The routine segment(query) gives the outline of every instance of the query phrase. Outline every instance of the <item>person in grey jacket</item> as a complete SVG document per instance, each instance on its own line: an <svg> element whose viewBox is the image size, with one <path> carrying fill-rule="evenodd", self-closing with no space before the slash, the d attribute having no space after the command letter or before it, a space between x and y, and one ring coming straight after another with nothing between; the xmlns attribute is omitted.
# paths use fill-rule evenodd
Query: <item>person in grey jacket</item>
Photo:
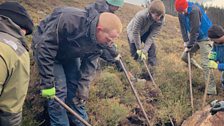
<svg viewBox="0 0 224 126"><path fill-rule="evenodd" d="M165 7L162 1L160 0L154 0L147 8L138 12L132 19L129 23L127 27L127 34L130 47L131 54L134 59L137 60L146 60L146 53L148 53L148 64L149 68L155 67L156 63L156 44L155 46L154 40L155 36L159 33L164 22L165 11ZM144 47L143 45L142 43L144 43Z"/></svg>
<svg viewBox="0 0 224 126"><path fill-rule="evenodd" d="M48 15L39 25L36 32L34 33L33 38L32 48L34 52L34 56L39 69L41 80L41 96L51 98L55 96L59 97L62 101L66 101L67 104L83 118L86 120L88 119L84 106L89 94L89 84L94 76L96 68L96 63L101 54L103 49L112 44L114 39L118 37L122 30L122 25L120 19L114 14L106 12L99 14L101 15L90 16L88 11L70 7L56 8L52 14ZM63 108L56 102L52 98L48 102L48 114L49 112L51 126L70 126L69 121L76 126L82 126L83 124L75 118L69 114L67 116L66 110Z"/></svg>

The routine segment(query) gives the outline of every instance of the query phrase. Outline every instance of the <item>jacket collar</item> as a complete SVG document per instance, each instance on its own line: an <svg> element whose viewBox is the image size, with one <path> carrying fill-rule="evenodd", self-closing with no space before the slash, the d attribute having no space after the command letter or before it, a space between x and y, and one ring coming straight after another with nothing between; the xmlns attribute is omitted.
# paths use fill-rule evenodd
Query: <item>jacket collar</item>
<svg viewBox="0 0 224 126"><path fill-rule="evenodd" d="M0 32L3 32L8 34L18 39L19 41L20 39L21 44L25 47L28 52L29 50L29 49L27 45L23 35L21 31L21 28L17 25L9 18L2 15L0 15Z"/></svg>
<svg viewBox="0 0 224 126"><path fill-rule="evenodd" d="M10 19L7 17L0 15L0 32L8 33L9 34L18 39L21 39L19 38L23 37L21 30L21 28L17 25Z"/></svg>

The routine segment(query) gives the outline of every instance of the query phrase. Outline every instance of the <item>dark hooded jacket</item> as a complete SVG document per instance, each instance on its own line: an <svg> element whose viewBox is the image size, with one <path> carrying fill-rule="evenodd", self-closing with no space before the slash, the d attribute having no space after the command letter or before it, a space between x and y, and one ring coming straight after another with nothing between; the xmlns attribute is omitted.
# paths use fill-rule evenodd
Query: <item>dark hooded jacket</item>
<svg viewBox="0 0 224 126"><path fill-rule="evenodd" d="M96 69L96 63L95 63L98 58L102 53L102 51L106 46L98 43L96 39L96 28L99 17L99 15L92 16L90 17L87 11L75 8L67 7L62 8L58 8L54 10L52 14L49 15L41 22L33 36L33 41L32 48L34 51L34 55L36 59L37 63L39 67L39 71L41 78L41 82L43 87L48 88L53 87L54 81L55 79L53 75L53 64L57 61L61 62L62 61L68 61L74 58L81 58L82 62L80 68L80 76L78 80L78 91L81 91L77 94L81 94L83 89L84 90L88 89L90 81L93 79L93 75Z"/></svg>
<svg viewBox="0 0 224 126"><path fill-rule="evenodd" d="M100 13L107 12L114 13L109 10L109 6L106 1L107 0L96 0L96 2L90 4L85 7L85 8L89 13L88 12L89 16L90 17L91 17L95 15L98 15ZM103 48L103 53L100 57L106 61L111 63L115 63L116 62L114 58L118 55L118 51L117 53L116 48L115 46L110 46L112 47L107 46L104 50Z"/></svg>

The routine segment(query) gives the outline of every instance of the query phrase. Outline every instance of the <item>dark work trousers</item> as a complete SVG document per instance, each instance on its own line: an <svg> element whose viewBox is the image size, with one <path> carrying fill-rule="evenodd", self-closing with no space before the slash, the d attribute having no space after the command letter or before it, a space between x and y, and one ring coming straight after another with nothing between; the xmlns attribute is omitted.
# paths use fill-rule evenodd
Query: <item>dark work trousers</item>
<svg viewBox="0 0 224 126"><path fill-rule="evenodd" d="M21 126L22 116L22 112L16 113L11 113L5 112L1 110L0 111L0 126Z"/></svg>

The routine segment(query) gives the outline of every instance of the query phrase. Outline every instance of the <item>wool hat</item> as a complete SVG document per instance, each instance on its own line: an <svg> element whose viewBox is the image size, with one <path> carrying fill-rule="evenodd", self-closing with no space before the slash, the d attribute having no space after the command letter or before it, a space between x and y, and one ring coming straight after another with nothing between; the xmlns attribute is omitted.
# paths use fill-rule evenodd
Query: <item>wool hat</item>
<svg viewBox="0 0 224 126"><path fill-rule="evenodd" d="M208 37L213 39L222 37L224 34L224 28L223 30L222 26L214 24L208 31Z"/></svg>
<svg viewBox="0 0 224 126"><path fill-rule="evenodd" d="M183 11L188 7L188 3L187 0L176 0L175 3L175 7L178 12L182 12Z"/></svg>
<svg viewBox="0 0 224 126"><path fill-rule="evenodd" d="M156 0L152 1L148 7L150 13L155 13L159 15L165 15L165 8L164 3L160 0Z"/></svg>
<svg viewBox="0 0 224 126"><path fill-rule="evenodd" d="M1 4L0 5L0 15L1 15L5 16L9 18L16 24L27 31L26 35L28 35L32 33L33 29L33 23L30 17L25 8L18 3L16 2L5 2Z"/></svg>

